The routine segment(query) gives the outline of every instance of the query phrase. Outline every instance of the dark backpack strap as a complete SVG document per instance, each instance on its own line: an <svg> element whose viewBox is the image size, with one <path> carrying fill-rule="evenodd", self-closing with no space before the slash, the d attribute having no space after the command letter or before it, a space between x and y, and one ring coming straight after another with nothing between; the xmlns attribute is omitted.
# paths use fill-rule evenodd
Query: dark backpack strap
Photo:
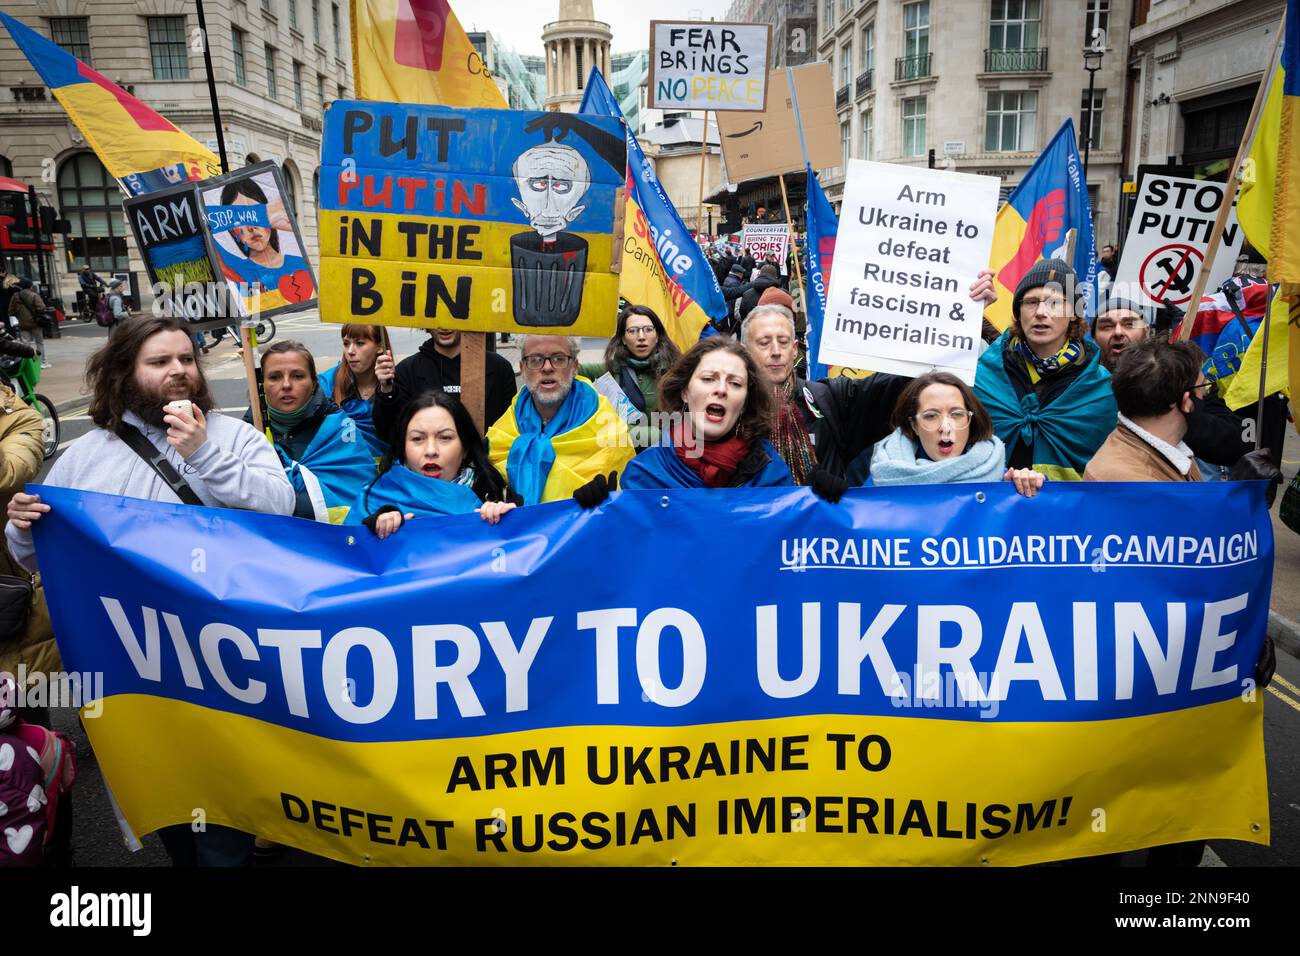
<svg viewBox="0 0 1300 956"><path fill-rule="evenodd" d="M165 483L169 486L182 502L188 505L203 506L204 503L193 489L179 474L167 459L164 453L159 451L140 431L130 424L123 422L118 427L117 434L140 458L146 462Z"/></svg>

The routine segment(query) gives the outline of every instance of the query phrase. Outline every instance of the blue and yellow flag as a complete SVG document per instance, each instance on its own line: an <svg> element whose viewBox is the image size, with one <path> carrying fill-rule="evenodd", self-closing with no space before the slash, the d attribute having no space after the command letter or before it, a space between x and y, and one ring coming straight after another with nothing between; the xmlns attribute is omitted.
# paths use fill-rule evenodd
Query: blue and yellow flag
<svg viewBox="0 0 1300 956"><path fill-rule="evenodd" d="M1297 0L1289 0L1284 17L1281 60L1274 72L1247 160L1241 172L1241 190L1238 200L1238 219L1250 244L1268 260L1268 279L1278 284L1278 292L1270 311L1268 353L1265 357L1263 335L1256 335L1242 364L1242 373L1234 380L1230 400L1239 402L1238 408L1258 401L1260 362L1267 361L1265 394L1286 389L1292 397L1300 393L1300 234L1300 155L1293 141L1300 136L1300 9Z"/></svg>
<svg viewBox="0 0 1300 956"><path fill-rule="evenodd" d="M392 102L504 109L509 106L446 0L354 0L350 7L354 77L356 98Z"/></svg>
<svg viewBox="0 0 1300 956"><path fill-rule="evenodd" d="M985 317L1002 331L1011 323L1010 305L1017 285L1038 260L1045 258L1067 258L1066 251L1073 231L1073 254L1070 259L1091 311L1096 291L1096 256L1089 199L1076 146L1076 134L1072 120L1068 117L998 213L990 256L990 267L994 272L998 301L986 309Z"/></svg>
<svg viewBox="0 0 1300 956"><path fill-rule="evenodd" d="M827 376L827 367L816 360L819 350L820 333L824 319L829 283L838 228L838 219L811 166L806 165L807 193L807 237L805 243L805 265L808 293L806 297L808 364L808 380L818 380Z"/></svg>
<svg viewBox="0 0 1300 956"><path fill-rule="evenodd" d="M661 185L634 135L627 131L626 230L621 261L620 294L628 302L649 307L659 316L672 340L683 352L695 344L710 319L722 319L727 313L727 305L713 270ZM598 69L592 69L579 113L609 115L626 122L620 107Z"/></svg>
<svg viewBox="0 0 1300 956"><path fill-rule="evenodd" d="M129 194L138 195L192 180L202 180L222 173L219 160L211 151L136 98L75 57L8 14L0 13L0 20L8 29L14 41L69 115L110 174L119 181Z"/></svg>

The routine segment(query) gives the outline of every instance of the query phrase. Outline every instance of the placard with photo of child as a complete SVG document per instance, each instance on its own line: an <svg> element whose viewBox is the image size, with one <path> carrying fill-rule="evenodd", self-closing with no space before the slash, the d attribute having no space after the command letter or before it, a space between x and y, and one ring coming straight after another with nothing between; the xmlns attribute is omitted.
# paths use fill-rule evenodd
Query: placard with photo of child
<svg viewBox="0 0 1300 956"><path fill-rule="evenodd" d="M268 160L235 173L206 181L201 188L202 201L222 273L246 313L268 316L311 308L317 301L317 284L291 209L286 205L279 167Z"/></svg>

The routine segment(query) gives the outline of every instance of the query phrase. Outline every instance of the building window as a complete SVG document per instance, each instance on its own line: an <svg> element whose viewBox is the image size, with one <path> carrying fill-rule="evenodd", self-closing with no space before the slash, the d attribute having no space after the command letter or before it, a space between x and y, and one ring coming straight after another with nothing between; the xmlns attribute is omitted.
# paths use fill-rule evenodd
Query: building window
<svg viewBox="0 0 1300 956"><path fill-rule="evenodd" d="M6 156L0 155L0 176L11 178L13 178L13 168L12 161Z"/></svg>
<svg viewBox="0 0 1300 956"><path fill-rule="evenodd" d="M840 87L846 87L850 84L852 77L852 47L851 43L845 43L840 50Z"/></svg>
<svg viewBox="0 0 1300 956"><path fill-rule="evenodd" d="M847 168L851 153L850 149L851 139L851 134L850 123L846 121L841 126L842 165L847 173Z"/></svg>
<svg viewBox="0 0 1300 956"><path fill-rule="evenodd" d="M271 0L260 0L260 5L263 12L273 14Z"/></svg>
<svg viewBox="0 0 1300 956"><path fill-rule="evenodd" d="M1039 0L993 0L991 9L990 22L989 47L994 50L1014 50L1035 49L1039 47L1039 34L1041 17Z"/></svg>
<svg viewBox="0 0 1300 956"><path fill-rule="evenodd" d="M926 116L927 106L925 97L915 97L903 100L902 107L903 131L903 155L910 157L925 155L927 147L926 126Z"/></svg>
<svg viewBox="0 0 1300 956"><path fill-rule="evenodd" d="M301 111L303 107L302 68L301 64L295 61L292 66L295 105L297 109Z"/></svg>
<svg viewBox="0 0 1300 956"><path fill-rule="evenodd" d="M583 60L584 48L583 44L579 43L575 45L575 57L577 80L577 87L579 90L583 89L584 79L584 64Z"/></svg>
<svg viewBox="0 0 1300 956"><path fill-rule="evenodd" d="M1085 142L1091 140L1088 144L1091 149L1102 149L1102 141L1104 106L1104 90L1094 90L1092 108L1089 112L1088 91L1084 90L1081 95L1080 134L1080 149L1084 148Z"/></svg>
<svg viewBox="0 0 1300 956"><path fill-rule="evenodd" d="M1093 45L1097 30L1101 31L1101 45L1105 46L1109 26L1110 0L1087 0L1085 32L1085 46Z"/></svg>
<svg viewBox="0 0 1300 956"><path fill-rule="evenodd" d="M325 79L323 75L317 74L317 81L318 100L323 113L326 106Z"/></svg>
<svg viewBox="0 0 1300 956"><path fill-rule="evenodd" d="M290 29L297 31L299 29L298 25L297 8L297 0L288 0L288 19Z"/></svg>
<svg viewBox="0 0 1300 956"><path fill-rule="evenodd" d="M283 198L289 212L293 218L297 219L297 199L294 173L289 164L284 164L281 168L285 188Z"/></svg>
<svg viewBox="0 0 1300 956"><path fill-rule="evenodd" d="M985 149L989 151L1028 151L1033 149L1036 141L1036 92L1030 91L998 92L989 91L987 103Z"/></svg>
<svg viewBox="0 0 1300 956"><path fill-rule="evenodd" d="M128 270L127 229L122 213L120 189L92 152L83 152L66 159L56 174L61 216L71 222L71 232L67 238L67 245L72 261L68 271L75 271L87 261L98 273Z"/></svg>
<svg viewBox="0 0 1300 956"><path fill-rule="evenodd" d="M865 72L874 69L874 22L865 27L862 32L862 71Z"/></svg>
<svg viewBox="0 0 1300 956"><path fill-rule="evenodd" d="M88 17L51 17L50 22L51 39L67 52L89 64L92 63L88 27Z"/></svg>
<svg viewBox="0 0 1300 956"><path fill-rule="evenodd" d="M245 36L243 31L236 29L232 29L232 45L234 61L235 81L238 85L247 86L247 79L245 53Z"/></svg>
<svg viewBox="0 0 1300 956"><path fill-rule="evenodd" d="M277 98L278 92L276 77L275 49L268 44L264 46L267 80L267 86L268 96L273 99Z"/></svg>
<svg viewBox="0 0 1300 956"><path fill-rule="evenodd" d="M189 73L188 66L188 38L186 34L186 18L182 16L148 17L147 20L152 64L153 78L162 80L187 78Z"/></svg>
<svg viewBox="0 0 1300 956"><path fill-rule="evenodd" d="M928 0L921 2L911 3L904 6L904 57L922 57L929 52L929 4Z"/></svg>
<svg viewBox="0 0 1300 956"><path fill-rule="evenodd" d="M334 41L334 48L336 56L341 58L342 54L341 34L340 25L340 12L338 4L331 4L331 18Z"/></svg>
<svg viewBox="0 0 1300 956"><path fill-rule="evenodd" d="M338 95L337 98L343 100L347 99L347 94L345 85L339 84L337 90Z"/></svg>
<svg viewBox="0 0 1300 956"><path fill-rule="evenodd" d="M314 42L319 46L321 41L320 20L320 13L319 0L312 0L311 6Z"/></svg>
<svg viewBox="0 0 1300 956"><path fill-rule="evenodd" d="M861 115L861 128L862 158L867 160L871 160L873 155L872 150L872 132L873 118L871 110L866 110Z"/></svg>

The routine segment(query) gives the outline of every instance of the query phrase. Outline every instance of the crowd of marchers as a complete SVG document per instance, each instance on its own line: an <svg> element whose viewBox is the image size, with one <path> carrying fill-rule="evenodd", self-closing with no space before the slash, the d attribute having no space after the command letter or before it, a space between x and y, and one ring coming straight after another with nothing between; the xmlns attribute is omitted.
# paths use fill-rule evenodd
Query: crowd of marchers
<svg viewBox="0 0 1300 956"><path fill-rule="evenodd" d="M94 429L68 446L49 471L46 484L120 496L358 524L387 539L413 519L477 512L487 523L509 522L512 509L573 498L584 508L598 508L615 490L808 486L820 498L836 504L850 487L1009 481L1023 496L1050 495L1052 481L1198 481L1208 476L1279 481L1275 450L1252 451L1240 419L1225 407L1202 372L1204 358L1194 345L1153 334L1152 318L1139 303L1104 299L1089 328L1074 272L1061 260L1044 260L1027 274L1013 293L1011 326L986 344L972 387L953 374L843 376L808 382L796 372L800 351L793 303L771 270L742 285L743 319L726 334L710 334L681 353L652 309L631 303L622 307L602 362L580 365L578 340L558 335L522 335L518 389L510 362L488 352L482 430L461 402L460 334L436 329L416 354L396 362L378 325L341 325L342 361L323 372L304 344L281 340L261 352L267 433L217 411L192 335L178 319L146 315L118 323L86 368ZM0 843L0 864L66 854L66 767L46 713L1 710L0 742L22 729L34 744L0 770L0 832L29 833L29 839ZM16 574L38 571L31 529L51 507L22 489L40 466L40 419L6 392L0 394L1 481L7 501L6 560ZM222 827L163 829L165 848L178 864L232 865L248 862L254 838ZM0 634L0 671L59 669L39 586L34 611L12 634ZM969 287L977 303L994 302L992 274L985 270Z"/></svg>

